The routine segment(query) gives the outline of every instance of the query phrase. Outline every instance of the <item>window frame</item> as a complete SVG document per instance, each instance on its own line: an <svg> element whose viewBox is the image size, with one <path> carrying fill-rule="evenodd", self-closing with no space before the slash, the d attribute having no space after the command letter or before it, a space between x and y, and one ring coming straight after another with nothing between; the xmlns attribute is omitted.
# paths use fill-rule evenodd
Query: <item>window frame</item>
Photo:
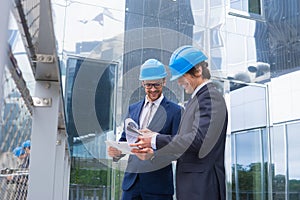
<svg viewBox="0 0 300 200"><path fill-rule="evenodd" d="M248 19L250 19L265 22L266 20L265 21L264 7L262 1L264 0L259 0L260 2L260 14L256 13L252 13L249 11L247 11L236 9L231 7L231 3L239 1L243 1L241 0L229 0L229 10L228 14L233 16L240 17ZM245 0L249 3L250 0ZM249 10L249 8L247 9Z"/></svg>

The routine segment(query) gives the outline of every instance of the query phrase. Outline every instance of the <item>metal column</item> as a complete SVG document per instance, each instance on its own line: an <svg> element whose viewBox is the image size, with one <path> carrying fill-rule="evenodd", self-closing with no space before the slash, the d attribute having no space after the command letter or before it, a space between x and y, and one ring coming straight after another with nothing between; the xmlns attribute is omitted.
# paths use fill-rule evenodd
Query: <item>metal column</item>
<svg viewBox="0 0 300 200"><path fill-rule="evenodd" d="M35 97L52 98L52 105L49 107L35 107L33 111L32 136L31 134L32 147L31 151L30 170L30 178L28 192L28 200L35 200L39 199L48 200L55 200L54 195L56 180L55 182L56 173L58 173L56 167L56 145L58 129L58 122L57 118L59 111L60 91L59 84L52 83L48 82L38 81L35 88Z"/></svg>
<svg viewBox="0 0 300 200"><path fill-rule="evenodd" d="M37 64L33 69L34 76L36 80L35 93L33 96L34 104L32 131L31 139L32 145L28 194L28 200L35 200L39 199L48 200L67 200L68 194L69 183L65 181L69 179L70 155L69 155L64 123L64 116L63 97L61 85L61 78L59 64L56 47L52 17L51 0L39 1L39 18L38 41L35 45L36 60L33 62Z"/></svg>
<svg viewBox="0 0 300 200"><path fill-rule="evenodd" d="M65 159L68 153L65 149L67 141L67 139L65 131L59 131L57 136L56 149L56 153L55 172L55 178L54 195L54 199L57 200L62 200L66 198L64 190L68 189L68 187L64 187L64 183L65 184L69 185L70 184L65 182L65 168L66 164L65 162L69 163L68 160Z"/></svg>
<svg viewBox="0 0 300 200"><path fill-rule="evenodd" d="M68 155L66 152L64 159L65 160L64 163L64 180L63 180L64 182L63 187L64 185L63 194L63 198L64 200L68 200L69 198L69 191L70 175L71 159L71 155L69 155L69 152L70 151L66 150L64 151L68 152ZM66 139L67 141L67 138Z"/></svg>
<svg viewBox="0 0 300 200"><path fill-rule="evenodd" d="M10 11L11 1L8 1L1 3L0 11L1 15L0 20L0 46L0 82L2 85L3 81L3 74L5 62L7 58L8 57L6 51L7 51L6 47L7 49L6 43L7 45L7 36L8 30L7 32L8 27L9 15ZM3 96L3 89L4 88L0 87L0 100ZM0 112L2 108L0 105Z"/></svg>
<svg viewBox="0 0 300 200"><path fill-rule="evenodd" d="M14 0L14 11L22 37L24 45L27 51L33 74L36 81L34 93L31 99L30 106L33 102L31 143L31 150L29 171L28 194L27 199L30 200L68 200L70 164L70 154L68 150L68 142L66 138L64 116L63 96L61 85L61 75L59 65L59 60L57 55L56 42L53 26L51 0ZM7 11L5 2L5 6L1 6L0 11ZM6 19L6 14L5 17L0 19L1 22ZM4 26L2 30L7 30ZM0 23L1 29L3 24Z"/></svg>

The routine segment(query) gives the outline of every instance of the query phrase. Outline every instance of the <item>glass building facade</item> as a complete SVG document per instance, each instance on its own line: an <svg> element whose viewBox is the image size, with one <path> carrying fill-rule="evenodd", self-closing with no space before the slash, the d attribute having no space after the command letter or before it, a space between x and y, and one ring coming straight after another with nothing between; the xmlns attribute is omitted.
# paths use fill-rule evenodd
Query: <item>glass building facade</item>
<svg viewBox="0 0 300 200"><path fill-rule="evenodd" d="M102 90L114 91L115 95L108 101L115 102L115 109L100 105L98 114L109 110L114 122L111 131L101 130L102 137L118 139L122 130L122 124L129 104L137 101L144 97L138 78L139 66L148 58L155 58L167 65L171 54L178 46L190 44L201 48L208 56L213 79L217 83L227 102L230 115L230 127L228 131L226 152L227 194L228 199L300 199L299 175L297 173L297 126L300 115L285 111L285 117L278 117L277 88L279 81L286 86L284 75L290 74L290 81L297 82L297 72L300 66L299 55L300 24L299 1L241 0L215 1L183 0L166 1L162 0L124 0L117 3L101 2L67 2L58 0L53 3L56 18L61 13L69 23L56 22L58 28L57 36L62 42L58 44L60 53L65 60L67 70L66 77L70 77L72 65L68 58L72 54L105 63L110 62L115 63L116 69L114 75L117 79L113 87L106 84L112 81L107 79L102 83L97 78L98 86L103 84ZM82 159L111 160L104 152L104 140L99 142L97 137L90 139L91 146L81 143L73 143L74 166ZM111 189L107 198L120 199L122 176L122 166L126 164L126 159L118 163L103 162L111 176L106 183ZM165 95L174 101L181 103L187 98L177 84L168 80ZM299 86L289 90L295 92L295 95L285 100L286 103L299 99ZM78 141L84 137L88 138L90 133L78 133L75 137ZM68 106L72 90L66 86L66 94ZM84 155L83 151L75 153L75 149L85 149L91 156ZM93 148L101 149L99 155L93 156ZM68 131L71 135L76 132L74 126ZM293 104L293 109L299 110L299 106ZM69 115L72 111L71 107L67 106ZM85 31L78 35L80 29ZM66 12L59 12L62 8Z"/></svg>
<svg viewBox="0 0 300 200"><path fill-rule="evenodd" d="M126 157L118 162L112 162L106 151L105 140L118 140L122 131L123 122L129 105L143 98L145 94L138 78L140 64L150 58L156 58L167 66L170 56L175 49L183 45L193 45L203 50L207 56L213 80L225 97L229 113L229 125L227 134L225 164L226 168L227 200L249 200L300 200L300 165L298 153L300 140L298 136L300 127L300 2L296 0L124 0L114 1L80 0L76 1L64 0L51 0L57 52L59 57L65 103L66 127L72 158L69 199L91 198L96 199L120 199L122 191L121 186L124 171L127 162ZM22 98L13 82L9 81L9 68L7 65L0 91L1 103L1 114L0 141L1 151L10 151L23 140L30 139L31 121L31 113L27 110ZM175 82L170 82L168 77L164 94L176 103L183 104L188 97ZM17 28L10 28L10 39L15 39ZM21 57L19 52L12 51L16 58Z"/></svg>

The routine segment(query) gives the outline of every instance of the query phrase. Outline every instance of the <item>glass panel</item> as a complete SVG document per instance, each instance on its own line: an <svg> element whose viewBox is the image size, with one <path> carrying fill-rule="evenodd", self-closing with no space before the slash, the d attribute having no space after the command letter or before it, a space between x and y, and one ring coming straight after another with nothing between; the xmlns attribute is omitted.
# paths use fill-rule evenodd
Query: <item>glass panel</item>
<svg viewBox="0 0 300 200"><path fill-rule="evenodd" d="M120 80L118 97L116 119L116 133L120 132L123 122L122 118L126 113L128 104L135 102L144 96L138 79L139 67L147 58L154 57L159 59L167 66L172 51L181 45L193 44L204 50L209 58L210 68L214 77L232 80L230 85L231 93L231 126L234 131L239 131L267 126L268 119L265 88L260 85L270 81L271 75L276 76L299 68L299 38L298 1L288 4L283 1L269 1L266 7L267 15L264 21L251 20L237 16L228 15L226 2L219 0L208 0L202 1L196 0L172 1L158 0L150 2L146 0L98 1L93 0L77 1L54 0L53 4L59 53L64 63L69 55L74 54L84 57L92 57L99 60L117 61L120 65L118 76ZM230 7L234 9L261 14L261 0L230 0ZM166 96L177 102L182 102L186 97L178 87L176 83L167 81L167 87ZM91 159L90 151L97 155L98 148L87 151L78 143L77 155L84 155ZM233 182L238 179L238 175L232 172L233 190L238 182ZM275 168L280 167L279 160L275 155L273 164ZM119 173L111 171L115 181L122 180L115 176ZM263 150L264 160L266 160L268 152ZM86 146L94 146L93 142L88 142ZM263 146L267 146L266 137L263 141ZM276 144L272 151L277 154ZM232 156L241 151L237 148ZM283 90L277 90L281 97ZM88 133L87 137L93 137L92 133ZM114 191L120 191L120 187L116 187ZM233 170L239 169L235 164ZM286 107L277 106L289 111ZM292 92L294 98L297 92ZM282 24L282 20L289 22ZM282 116L282 109L278 113ZM109 122L105 129L110 127ZM294 113L300 113L294 109ZM116 198L120 194L116 192ZM252 85L248 83L258 83ZM288 91L285 87L284 91Z"/></svg>
<svg viewBox="0 0 300 200"><path fill-rule="evenodd" d="M231 8L243 11L246 11L247 13L248 9L248 0L231 0L230 2L230 6Z"/></svg>
<svg viewBox="0 0 300 200"><path fill-rule="evenodd" d="M249 0L248 4L249 8L249 11L250 13L261 14L261 0Z"/></svg>
<svg viewBox="0 0 300 200"><path fill-rule="evenodd" d="M300 102L300 78L299 80L300 74L300 70L298 70L298 71L281 76L277 78L273 78L271 82L272 82L272 94L271 92L272 98L272 113L273 123L277 122L277 123L295 120L296 119L300 119L300 104L297 102ZM285 99L289 99L291 103L289 103L284 106L282 106L282 101Z"/></svg>
<svg viewBox="0 0 300 200"><path fill-rule="evenodd" d="M262 14L261 13L261 0L231 0L230 3L230 7L237 10L244 11L248 13Z"/></svg>
<svg viewBox="0 0 300 200"><path fill-rule="evenodd" d="M272 183L273 199L276 200L280 200L285 199L286 191L286 161L287 163L286 156L285 134L285 127L286 126L283 125L279 126L275 126L272 128L272 132L270 137L271 139L271 165Z"/></svg>
<svg viewBox="0 0 300 200"><path fill-rule="evenodd" d="M110 40L110 47L114 46L112 40L123 34L124 30L125 0L119 1L95 1L91 0L85 1L74 1L56 0L52 3L54 11L54 20L55 32L57 40L60 41L57 46L59 55L64 56L67 54L80 54L89 55L97 44L101 43L105 43L105 41ZM65 57L62 58L65 62ZM101 57L101 54L97 55Z"/></svg>
<svg viewBox="0 0 300 200"><path fill-rule="evenodd" d="M271 172L268 170L270 169L269 166L270 166L269 157L270 148L269 143L269 136L268 138L269 133L269 129L268 128L266 129L261 129L262 139L262 153L263 157L262 164L263 162L262 175L262 185L263 189L262 193L263 195L263 199L267 200L268 199L272 198L272 194L269 190L270 187L269 187L271 183L269 179L270 177Z"/></svg>
<svg viewBox="0 0 300 200"><path fill-rule="evenodd" d="M67 101L67 130L69 134L69 143L71 147L72 158L71 181L70 194L78 198L79 193L83 194L88 197L93 197L101 199L110 199L111 186L111 170L110 165L107 161L105 140L113 137L115 128L114 116L115 112L115 96L116 76L117 64L99 60L77 57L72 57L67 60L66 103Z"/></svg>
<svg viewBox="0 0 300 200"><path fill-rule="evenodd" d="M236 169L237 175L237 191L238 189L237 199L255 199L259 200L263 199L263 184L262 186L264 176L263 171L262 145L261 140L261 134L259 130L252 130L254 131L249 131L236 134L236 158L237 162L236 163L237 171Z"/></svg>
<svg viewBox="0 0 300 200"><path fill-rule="evenodd" d="M300 142L299 135L300 127L300 123L297 123L293 124L288 124L287 127L287 135L288 141L287 139L288 149L288 171L289 177L288 182L289 196L289 200L299 200L300 198L300 168L299 153L300 149L299 142Z"/></svg>
<svg viewBox="0 0 300 200"><path fill-rule="evenodd" d="M231 82L230 88L231 88L230 96L231 102L230 100L231 114L231 130L234 131L243 130L258 127L267 126L267 112L261 112L258 116L257 110L265 111L267 110L266 87L257 86L250 86L246 84L242 84L237 82Z"/></svg>
<svg viewBox="0 0 300 200"><path fill-rule="evenodd" d="M227 190L227 191L229 194L227 195L232 197L228 199L236 199L236 197L238 193L238 178L236 174L237 174L238 166L236 164L236 145L235 138L236 140L235 134L232 134L231 139L231 159L232 161L231 165L232 169L232 185L230 188L230 184Z"/></svg>

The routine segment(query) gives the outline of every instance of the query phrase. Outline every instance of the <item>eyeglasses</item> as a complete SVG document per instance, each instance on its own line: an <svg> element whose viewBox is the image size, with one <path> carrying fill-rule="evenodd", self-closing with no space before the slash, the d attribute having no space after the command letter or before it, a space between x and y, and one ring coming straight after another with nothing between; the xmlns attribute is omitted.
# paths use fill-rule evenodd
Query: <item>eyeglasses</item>
<svg viewBox="0 0 300 200"><path fill-rule="evenodd" d="M155 87L157 89L161 87L163 83L161 82L159 83L143 83L143 86L147 89L152 89L150 88Z"/></svg>

